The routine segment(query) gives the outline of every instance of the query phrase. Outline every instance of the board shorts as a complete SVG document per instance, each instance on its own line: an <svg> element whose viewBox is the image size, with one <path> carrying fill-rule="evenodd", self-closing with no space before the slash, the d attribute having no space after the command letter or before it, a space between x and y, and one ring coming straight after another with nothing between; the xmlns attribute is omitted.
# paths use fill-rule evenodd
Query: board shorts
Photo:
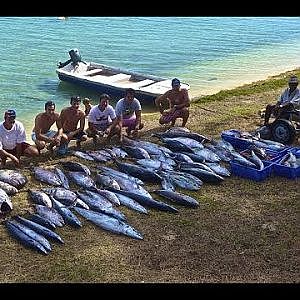
<svg viewBox="0 0 300 300"><path fill-rule="evenodd" d="M122 127L128 127L129 130L134 130L134 128L135 128L137 124L136 116L134 113L131 117L127 118L123 118L122 123Z"/></svg>
<svg viewBox="0 0 300 300"><path fill-rule="evenodd" d="M57 133L56 131L50 130L45 133L43 134L49 138L53 138ZM37 140L35 132L32 132L31 137L34 142Z"/></svg>
<svg viewBox="0 0 300 300"><path fill-rule="evenodd" d="M172 112L171 112L165 115L162 115L160 120L161 120L162 123L168 123L172 121L174 121L178 118L183 117L183 109L179 109Z"/></svg>

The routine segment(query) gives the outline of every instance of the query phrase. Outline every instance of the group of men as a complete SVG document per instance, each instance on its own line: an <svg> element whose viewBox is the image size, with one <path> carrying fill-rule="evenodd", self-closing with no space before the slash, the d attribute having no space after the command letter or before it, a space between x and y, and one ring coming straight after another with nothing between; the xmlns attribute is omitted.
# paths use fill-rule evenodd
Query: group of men
<svg viewBox="0 0 300 300"><path fill-rule="evenodd" d="M92 138L95 145L100 137L105 137L107 142L110 142L111 137L115 135L118 137L118 141L122 144L123 138L122 128L126 128L126 133L128 137L138 137L138 131L144 127L141 114L142 110L140 101L135 96L135 90L130 88L125 91L124 98L120 99L116 104L115 109L109 104L111 97L107 94L100 95L98 105L92 106L88 98L84 98L83 103L86 111L80 110L81 98L77 96L72 96L70 102L70 106L61 110L60 114L55 111L55 104L52 100L45 103L45 111L37 115L31 137L35 145L31 145L26 142L25 128L21 122L16 120L16 110L7 110L4 115L4 120L0 125L0 149L1 167L5 166L7 158L11 159L16 167L20 167L20 156L34 157L39 155L41 150L45 148L52 152L55 148L58 155L66 154L68 150L68 145L71 140L76 140L76 145L79 149L82 141L86 141L88 137ZM182 118L182 127L186 125L189 115L190 100L187 90L182 88L179 79L175 78L172 81L172 88L164 94L155 99L155 103L161 114L159 121L160 124L171 124L173 127L178 118ZM85 131L85 121L87 117L88 123L88 127ZM51 128L55 123L57 130Z"/></svg>

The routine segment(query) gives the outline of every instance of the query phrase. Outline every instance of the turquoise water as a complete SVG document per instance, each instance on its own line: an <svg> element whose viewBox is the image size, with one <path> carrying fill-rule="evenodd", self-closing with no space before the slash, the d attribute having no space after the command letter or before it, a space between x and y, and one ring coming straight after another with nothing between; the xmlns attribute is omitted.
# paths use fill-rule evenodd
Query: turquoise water
<svg viewBox="0 0 300 300"><path fill-rule="evenodd" d="M300 17L70 17L65 20L53 17L0 17L0 37L2 44L0 51L1 62L0 83L0 113L9 108L16 108L18 119L24 123L28 134L30 133L35 115L44 109L44 102L52 98L57 104L57 111L69 104L70 96L76 94L85 97L98 98L95 93L59 81L55 72L57 62L69 59L68 50L75 48L79 49L83 60L98 62L138 72L167 77L177 77L191 85L190 97L214 93L222 89L229 89L242 84L260 80L279 73L299 67L300 39Z"/></svg>

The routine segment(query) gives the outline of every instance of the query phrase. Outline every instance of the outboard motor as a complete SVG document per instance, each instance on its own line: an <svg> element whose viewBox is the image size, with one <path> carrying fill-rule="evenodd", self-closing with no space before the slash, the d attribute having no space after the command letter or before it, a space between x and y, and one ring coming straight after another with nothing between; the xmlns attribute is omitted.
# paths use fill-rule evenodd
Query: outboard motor
<svg viewBox="0 0 300 300"><path fill-rule="evenodd" d="M79 49L73 49L69 51L69 53L71 60L73 64L79 64L77 63L81 62L81 56L78 50Z"/></svg>
<svg viewBox="0 0 300 300"><path fill-rule="evenodd" d="M87 64L81 60L81 56L78 49L72 49L67 53L69 53L70 59L63 63L59 62L58 67L61 68L71 63L75 66L81 62Z"/></svg>

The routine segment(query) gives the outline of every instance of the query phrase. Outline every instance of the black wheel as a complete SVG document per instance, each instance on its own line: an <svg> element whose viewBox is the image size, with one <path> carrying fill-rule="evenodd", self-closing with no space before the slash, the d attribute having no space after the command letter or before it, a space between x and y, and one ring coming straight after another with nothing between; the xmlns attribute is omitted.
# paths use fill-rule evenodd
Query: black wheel
<svg viewBox="0 0 300 300"><path fill-rule="evenodd" d="M289 144L293 143L294 140L296 135L296 130L291 121L283 119L278 119L271 124L271 129L272 139L283 144Z"/></svg>

